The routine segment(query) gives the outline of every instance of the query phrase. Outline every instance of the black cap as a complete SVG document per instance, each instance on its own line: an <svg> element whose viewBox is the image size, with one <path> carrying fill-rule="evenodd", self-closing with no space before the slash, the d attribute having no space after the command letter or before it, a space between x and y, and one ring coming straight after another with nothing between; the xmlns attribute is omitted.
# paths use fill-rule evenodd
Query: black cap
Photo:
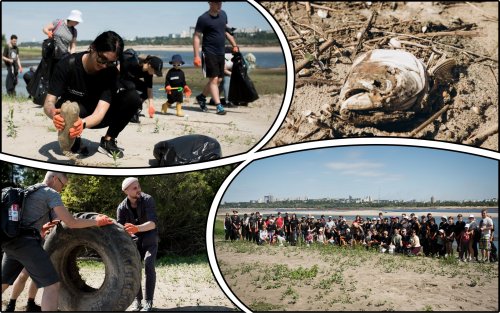
<svg viewBox="0 0 500 313"><path fill-rule="evenodd" d="M154 56L149 59L148 64L150 64L154 70L156 75L159 77L162 77L162 75L163 61L159 58L155 56Z"/></svg>

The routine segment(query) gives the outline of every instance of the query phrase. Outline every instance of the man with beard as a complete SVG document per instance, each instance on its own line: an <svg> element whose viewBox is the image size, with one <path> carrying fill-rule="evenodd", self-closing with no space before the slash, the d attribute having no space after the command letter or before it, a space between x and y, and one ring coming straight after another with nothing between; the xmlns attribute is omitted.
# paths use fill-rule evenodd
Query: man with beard
<svg viewBox="0 0 500 313"><path fill-rule="evenodd" d="M136 243L141 257L144 261L146 278L145 282L146 286L145 290L146 294L144 306L142 304L143 295L141 286L131 309L135 311L151 311L153 308L153 301L156 279L155 262L158 249L158 234L157 225L158 221L154 199L149 195L143 192L137 178L133 177L128 177L122 183L122 190L128 196L119 205L117 209L117 222L123 225L126 231L132 236L137 238Z"/></svg>

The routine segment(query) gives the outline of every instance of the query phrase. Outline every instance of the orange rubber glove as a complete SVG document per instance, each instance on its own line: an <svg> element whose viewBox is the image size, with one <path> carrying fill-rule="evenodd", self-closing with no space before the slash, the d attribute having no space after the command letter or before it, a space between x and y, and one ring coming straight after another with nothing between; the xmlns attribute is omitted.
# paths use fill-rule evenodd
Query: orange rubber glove
<svg viewBox="0 0 500 313"><path fill-rule="evenodd" d="M52 38L53 36L53 32L49 30L47 36L48 34L48 38Z"/></svg>
<svg viewBox="0 0 500 313"><path fill-rule="evenodd" d="M199 57L195 57L193 63L195 67L201 67L201 58Z"/></svg>
<svg viewBox="0 0 500 313"><path fill-rule="evenodd" d="M80 117L75 123L74 123L72 128L69 129L70 138L74 138L78 137L82 134L83 130L83 123Z"/></svg>
<svg viewBox="0 0 500 313"><path fill-rule="evenodd" d="M113 220L107 216L102 214L99 214L96 218L97 226L100 227L108 225L113 224Z"/></svg>
<svg viewBox="0 0 500 313"><path fill-rule="evenodd" d="M61 110L59 109L55 109L54 111L55 113L53 117L53 123L57 130L63 130L65 125L64 119L61 115Z"/></svg>
<svg viewBox="0 0 500 313"><path fill-rule="evenodd" d="M192 92L188 85L185 85L184 88L184 93L187 98L189 98L191 96Z"/></svg>
<svg viewBox="0 0 500 313"><path fill-rule="evenodd" d="M138 232L139 231L138 226L135 225L130 223L125 223L124 227L125 231L131 235L132 235Z"/></svg>
<svg viewBox="0 0 500 313"><path fill-rule="evenodd" d="M19 71L21 74L23 71L23 70L22 66L20 66Z"/></svg>
<svg viewBox="0 0 500 313"><path fill-rule="evenodd" d="M155 113L155 109L153 105L150 105L148 111L150 119L151 118L153 118Z"/></svg>
<svg viewBox="0 0 500 313"><path fill-rule="evenodd" d="M51 229L56 226L56 225L60 223L60 220L54 220L51 222L49 222L43 225L42 228L41 233L42 239L44 239L46 235L50 233Z"/></svg>
<svg viewBox="0 0 500 313"><path fill-rule="evenodd" d="M238 53L239 51L239 47L238 46L234 46L232 49L232 53Z"/></svg>
<svg viewBox="0 0 500 313"><path fill-rule="evenodd" d="M169 85L168 84L165 88L167 94L171 94L172 91L172 87Z"/></svg>

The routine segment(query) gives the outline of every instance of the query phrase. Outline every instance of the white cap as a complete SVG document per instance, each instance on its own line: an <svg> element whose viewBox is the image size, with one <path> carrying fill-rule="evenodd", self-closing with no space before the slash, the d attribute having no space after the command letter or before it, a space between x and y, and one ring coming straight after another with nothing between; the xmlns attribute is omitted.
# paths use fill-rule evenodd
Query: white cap
<svg viewBox="0 0 500 313"><path fill-rule="evenodd" d="M470 217L468 218L474 218L474 215L472 214L468 216Z"/></svg>
<svg viewBox="0 0 500 313"><path fill-rule="evenodd" d="M132 183L137 182L138 182L138 179L134 177L129 177L125 179L124 180L122 183L122 191L125 191Z"/></svg>
<svg viewBox="0 0 500 313"><path fill-rule="evenodd" d="M470 228L470 224L465 224L464 228L465 227L466 228Z"/></svg>
<svg viewBox="0 0 500 313"><path fill-rule="evenodd" d="M83 22L82 16L82 12L78 10L72 10L67 18L67 20L75 21L81 23Z"/></svg>

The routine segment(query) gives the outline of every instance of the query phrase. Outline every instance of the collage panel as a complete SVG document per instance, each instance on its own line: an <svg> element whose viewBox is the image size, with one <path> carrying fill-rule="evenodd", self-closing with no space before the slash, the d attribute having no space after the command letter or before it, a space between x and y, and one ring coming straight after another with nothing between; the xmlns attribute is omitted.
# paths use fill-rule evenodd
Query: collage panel
<svg viewBox="0 0 500 313"><path fill-rule="evenodd" d="M254 2L122 2L71 2L25 3L2 1L2 45L3 53L2 78L2 154L31 160L84 167L131 168L164 167L204 162L222 158L242 159L244 154L265 144L268 133L283 121L293 90L293 75L291 53L282 31L266 10ZM111 21L110 16L121 17ZM31 16L25 20L19 16Z"/></svg>
<svg viewBox="0 0 500 313"><path fill-rule="evenodd" d="M230 298L244 311L423 311L498 311L498 190L499 156L495 153L485 153L480 149L470 149L469 153L458 151L456 145L448 144L431 148L421 145L409 145L407 140L388 140L392 145L376 139L368 140L351 139L345 146L319 145L315 143L304 144L295 150L276 154L261 154L252 161L241 164L219 190L217 211L209 213L213 226L207 226L207 237L212 236L213 244L207 243L210 261L217 279Z"/></svg>
<svg viewBox="0 0 500 313"><path fill-rule="evenodd" d="M284 31L292 51L296 76L294 96L286 120L266 147L270 148L301 142L352 137L403 137L456 143L498 151L498 1L476 3L462 2L290 2L265 1L259 3L267 9Z"/></svg>
<svg viewBox="0 0 500 313"><path fill-rule="evenodd" d="M1 162L2 200L2 311L35 311L39 310L60 311L123 311L127 310L160 311L227 311L236 309L217 284L208 262L205 244L206 222L212 200L221 183L232 170L232 165L208 170L167 175L124 176L80 175L27 167ZM21 206L15 188L29 188L34 186ZM15 261L22 262L29 273L21 272L24 267ZM16 229L21 233L16 237L10 237ZM60 287L54 286L58 279ZM20 227L16 220L22 220Z"/></svg>

